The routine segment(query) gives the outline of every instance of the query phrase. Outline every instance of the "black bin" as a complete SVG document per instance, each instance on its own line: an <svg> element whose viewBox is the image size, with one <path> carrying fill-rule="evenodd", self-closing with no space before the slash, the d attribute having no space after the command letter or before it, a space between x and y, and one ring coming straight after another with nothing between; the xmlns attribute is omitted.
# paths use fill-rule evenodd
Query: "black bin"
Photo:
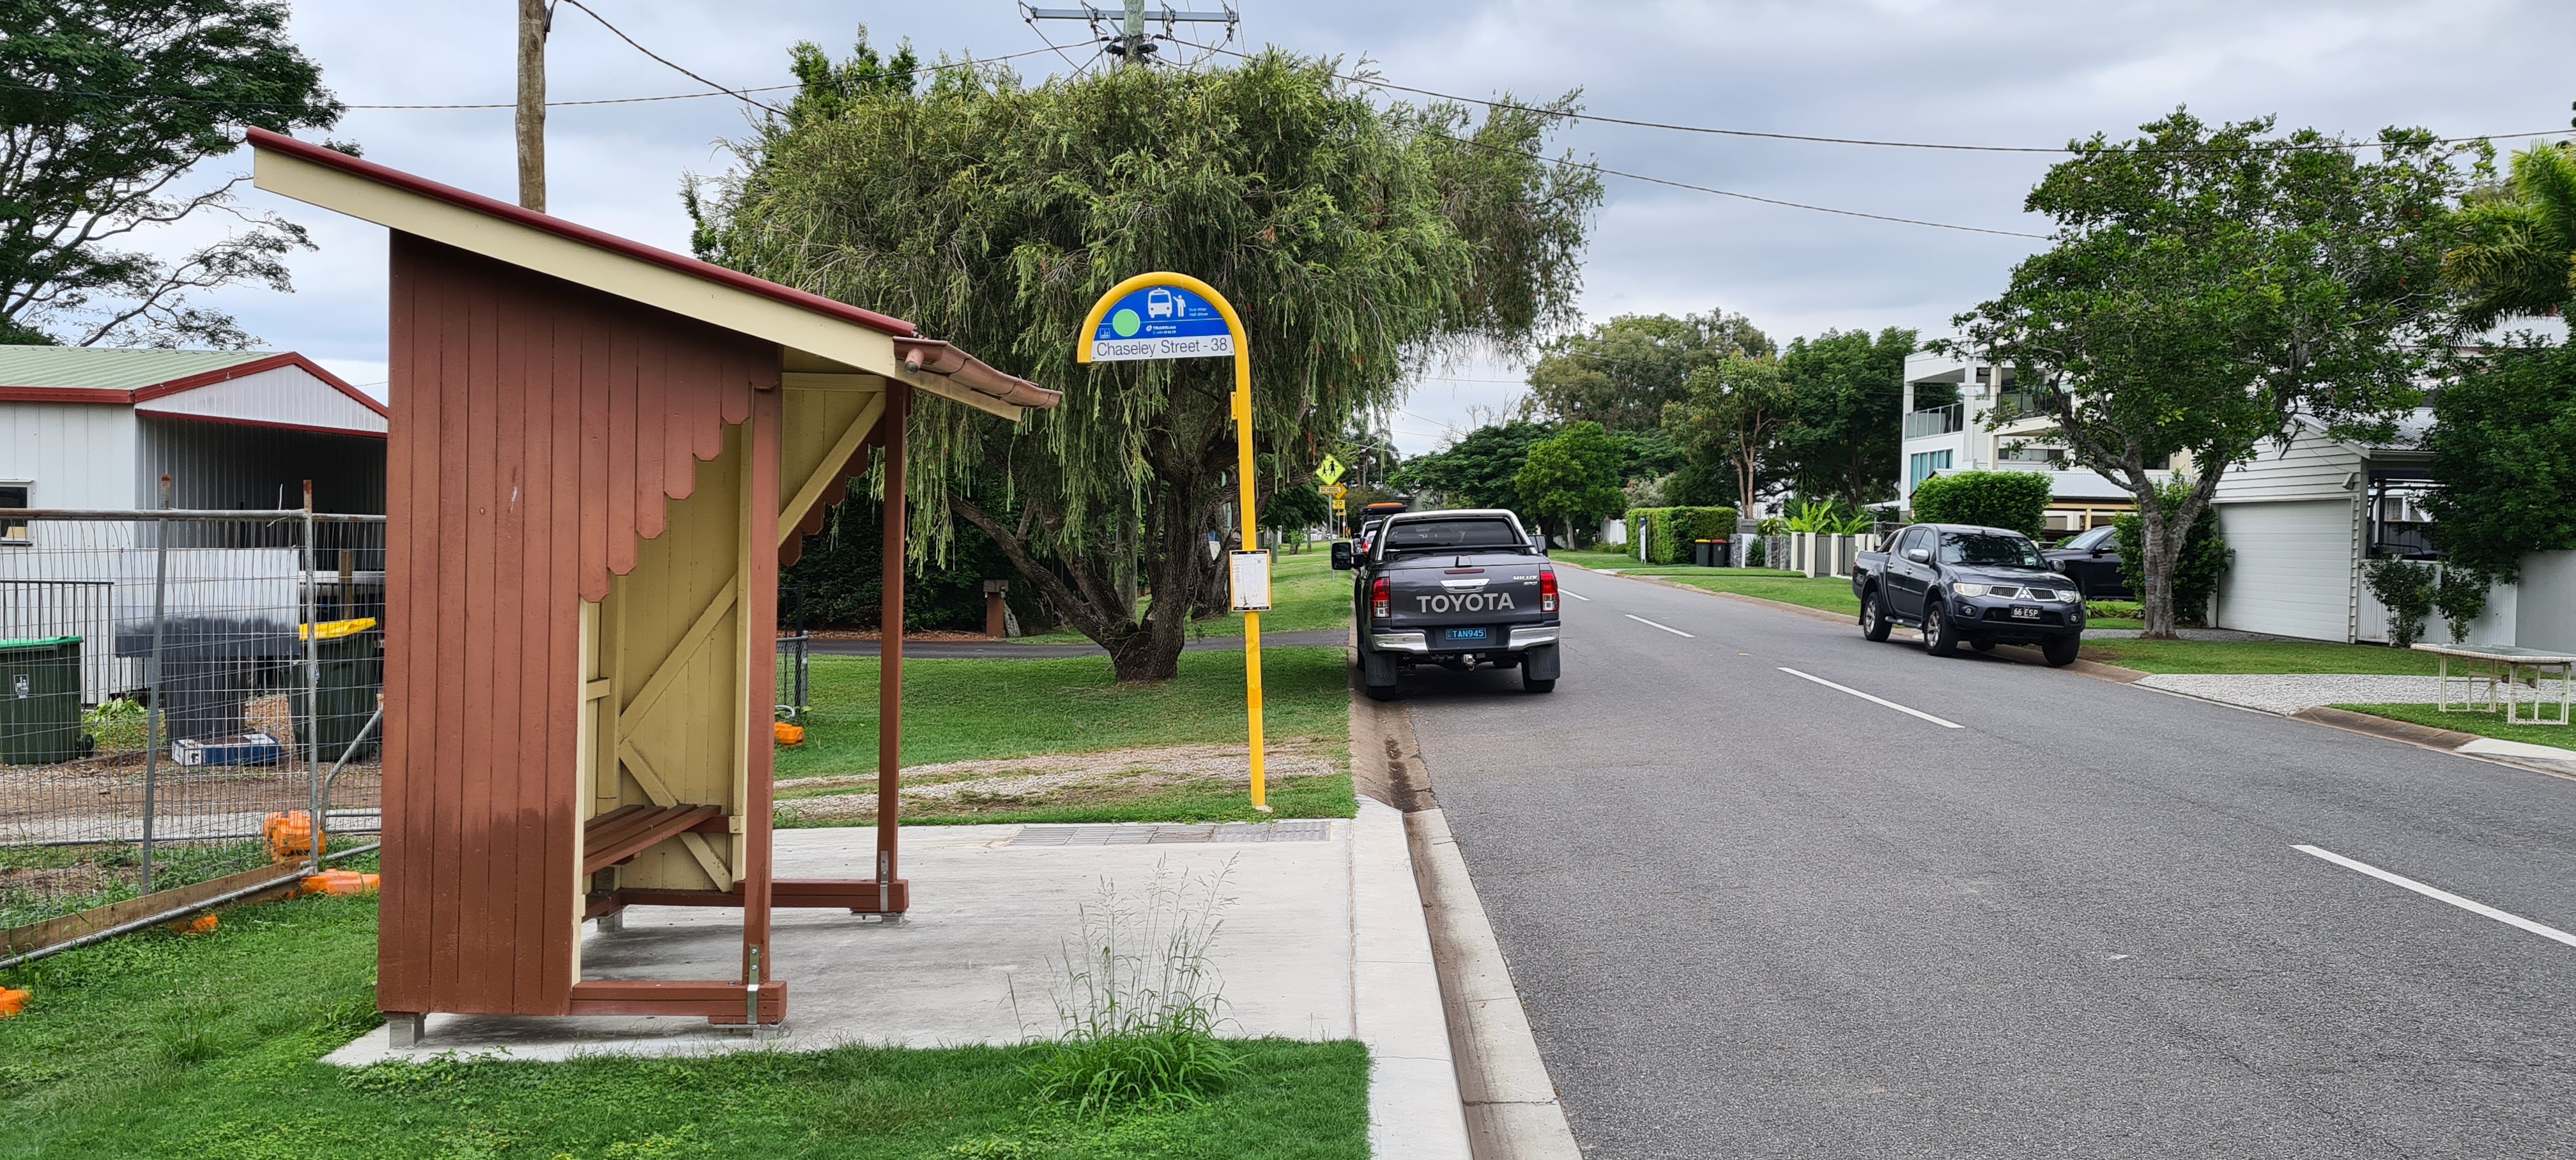
<svg viewBox="0 0 2576 1160"><path fill-rule="evenodd" d="M293 707L297 729L312 729L312 738L297 737L299 751L312 740L320 741L320 759L325 765L338 761L373 716L382 680L381 635L375 618L359 618L311 625L318 665L319 717L315 717L310 698L306 694L301 664L292 669ZM354 756L363 757L375 751L381 732L378 728Z"/></svg>
<svg viewBox="0 0 2576 1160"><path fill-rule="evenodd" d="M0 765L38 765L70 761L81 757L83 716L81 666L83 637L56 637L52 638L0 640Z"/></svg>

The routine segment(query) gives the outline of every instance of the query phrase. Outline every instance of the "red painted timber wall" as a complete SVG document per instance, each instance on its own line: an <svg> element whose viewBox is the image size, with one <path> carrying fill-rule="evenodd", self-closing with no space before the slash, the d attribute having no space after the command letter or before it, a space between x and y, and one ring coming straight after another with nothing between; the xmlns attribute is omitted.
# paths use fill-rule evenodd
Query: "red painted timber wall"
<svg viewBox="0 0 2576 1160"><path fill-rule="evenodd" d="M579 601L605 598L611 577L634 569L637 542L663 531L666 500L687 497L695 483L694 462L719 455L725 425L751 417L756 392L778 386L781 360L775 345L398 232L391 236L391 335L383 871L378 1006L386 1011L557 1014L568 1011L577 927L575 841L582 806L576 768Z"/></svg>

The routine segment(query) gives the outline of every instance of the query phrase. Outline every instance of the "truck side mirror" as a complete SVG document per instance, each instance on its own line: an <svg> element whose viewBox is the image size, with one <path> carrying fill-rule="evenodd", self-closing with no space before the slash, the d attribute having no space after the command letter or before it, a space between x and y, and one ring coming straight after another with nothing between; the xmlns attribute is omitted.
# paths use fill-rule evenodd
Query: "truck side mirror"
<svg viewBox="0 0 2576 1160"><path fill-rule="evenodd" d="M1541 534L1533 534L1528 537L1529 548L1540 555L1547 555L1548 547L1545 536L1542 532Z"/></svg>
<svg viewBox="0 0 2576 1160"><path fill-rule="evenodd" d="M2090 555L2095 558L2099 558L2105 554L2107 550L2106 546L2096 545L2090 551Z"/></svg>
<svg viewBox="0 0 2576 1160"><path fill-rule="evenodd" d="M1916 563L1928 563L1931 557L1930 553L1927 549L1919 548L1906 550L1906 558Z"/></svg>
<svg viewBox="0 0 2576 1160"><path fill-rule="evenodd" d="M1348 541L1336 541L1331 546L1331 567L1335 570L1351 570L1354 566L1352 544Z"/></svg>

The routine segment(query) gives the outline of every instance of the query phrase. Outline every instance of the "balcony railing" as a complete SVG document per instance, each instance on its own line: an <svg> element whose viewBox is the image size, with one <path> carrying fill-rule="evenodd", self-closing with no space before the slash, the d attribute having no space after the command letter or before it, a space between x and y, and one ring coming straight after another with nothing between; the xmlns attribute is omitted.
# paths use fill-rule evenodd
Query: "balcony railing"
<svg viewBox="0 0 2576 1160"><path fill-rule="evenodd" d="M1915 438L1948 434L1962 430L1964 425L1963 404L1954 403L1946 406L1913 411L1905 415L1903 438Z"/></svg>

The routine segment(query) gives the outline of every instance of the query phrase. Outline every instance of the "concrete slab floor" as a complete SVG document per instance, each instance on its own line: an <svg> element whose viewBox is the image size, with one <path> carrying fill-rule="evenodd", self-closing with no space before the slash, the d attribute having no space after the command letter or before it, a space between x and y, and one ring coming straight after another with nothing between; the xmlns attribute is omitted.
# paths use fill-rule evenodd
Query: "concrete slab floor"
<svg viewBox="0 0 2576 1160"><path fill-rule="evenodd" d="M1284 823L1272 837L1321 833L1321 840L1244 841L1240 828L1166 827L1152 844L1124 839L1156 827L928 826L904 830L904 869L916 903L906 922L886 926L839 911L776 910L772 976L788 983L789 1013L784 1034L755 1042L745 1030L674 1017L534 1017L431 1015L420 1047L396 1052L380 1029L325 1057L348 1066L452 1052L547 1060L602 1053L670 1055L762 1048L813 1050L852 1042L920 1047L1012 1043L1059 1031L1049 992L1066 940L1081 935L1080 907L1098 900L1104 878L1139 907L1159 865L1170 875L1210 877L1231 863L1222 928L1211 949L1233 1035L1332 1040L1354 1035L1351 821ZM632 907L620 932L584 934L584 978L729 979L739 977L739 912L704 908ZM873 878L874 829L854 827L777 831L777 873L781 878ZM1058 830L1113 831L1065 844Z"/></svg>

